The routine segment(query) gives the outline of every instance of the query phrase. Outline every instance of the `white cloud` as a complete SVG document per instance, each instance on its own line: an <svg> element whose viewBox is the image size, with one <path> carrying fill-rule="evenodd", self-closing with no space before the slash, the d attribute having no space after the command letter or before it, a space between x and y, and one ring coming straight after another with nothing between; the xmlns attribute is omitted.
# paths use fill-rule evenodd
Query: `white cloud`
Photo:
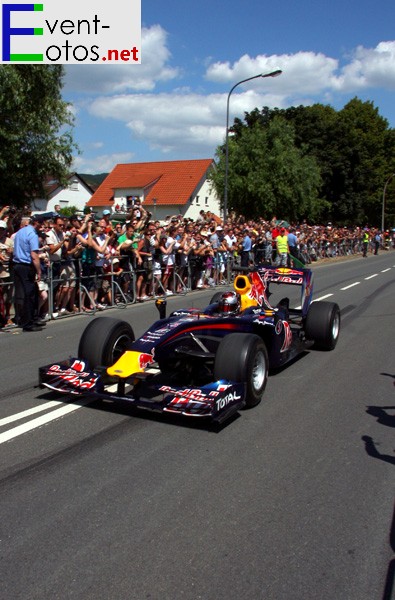
<svg viewBox="0 0 395 600"><path fill-rule="evenodd" d="M357 92L362 88L372 88L379 87L392 90L395 86L395 41L379 42L375 49L367 49L360 46L346 59L347 63L341 68L339 60L326 56L322 53L306 52L300 52L293 54L251 57L246 54L232 65L228 62L217 62L208 66L206 76L209 81L232 84L238 81L259 73L268 73L277 69L283 70L283 74L279 77L274 79L266 78L247 83L248 88L275 91L291 97L301 94L322 94L327 91L334 92Z"/></svg>
<svg viewBox="0 0 395 600"><path fill-rule="evenodd" d="M79 83L88 91L92 91L92 95L80 104L81 110L87 110L91 116L103 120L114 119L125 124L133 140L145 142L153 150L182 157L213 157L216 146L224 141L227 95L234 83L259 73L267 73L281 68L283 72L280 77L254 80L238 87L232 95L230 106L230 123L236 115L241 118L254 108L263 106L285 108L292 105L334 102L338 96L343 101L346 94L357 94L362 89L395 89L395 41L382 42L372 49L359 47L350 55L339 60L320 53L303 51L292 54L250 57L246 54L234 63L218 62L208 65L205 73L206 85L210 82L222 84L221 89L226 88L222 93L196 93L202 83L198 79L193 91L190 80L180 81L171 93L153 93L156 82L177 78L180 72L168 66L170 55L167 45L167 34L159 25L144 30L143 40L144 62L140 71L137 67L98 67L99 80L92 79L92 90L87 85L86 73L92 73L96 67L85 67L76 70L84 81ZM115 155L105 155L92 161L92 171L108 169L97 164L112 166L118 162L131 160L132 154L124 155L121 159ZM98 91L102 94L96 98L93 92Z"/></svg>
<svg viewBox="0 0 395 600"><path fill-rule="evenodd" d="M93 173L110 172L117 163L127 163L132 161L134 157L134 154L130 152L125 152L123 153L105 154L97 156L93 158L85 158L82 156L75 156L72 169L80 173Z"/></svg>
<svg viewBox="0 0 395 600"><path fill-rule="evenodd" d="M214 147L223 141L226 125L226 94L212 94L205 96L197 94L157 94L141 95L137 94L98 98L91 104L90 111L94 116L106 119L111 118L124 122L135 139L146 141L152 148L161 150L167 153L173 151L187 152L193 155L200 155L206 150L206 155L211 157ZM267 105L271 107L280 106L282 101L281 97L259 94L252 91L248 91L241 94L236 94L232 103L232 114L236 115L251 110L257 106Z"/></svg>
<svg viewBox="0 0 395 600"><path fill-rule="evenodd" d="M343 68L342 73L338 80L338 90L356 92L361 89L376 87L391 90L395 89L395 41L389 41L387 42L381 42L373 49L367 49L361 46L357 47L351 58L350 63Z"/></svg>
<svg viewBox="0 0 395 600"><path fill-rule="evenodd" d="M244 54L233 66L228 63L215 63L209 66L206 73L206 78L211 81L231 84L260 73L265 74L281 69L284 73L280 76L273 78L260 78L243 85L256 90L273 91L283 94L290 94L302 88L305 93L316 93L330 86L332 78L338 66L338 60L327 57L320 53L306 52L292 54L267 56L263 55L252 57Z"/></svg>
<svg viewBox="0 0 395 600"><path fill-rule="evenodd" d="M142 63L138 65L123 64L119 65L106 65L102 64L92 65L70 65L66 67L65 88L66 93L77 92L84 92L92 95L96 93L118 93L129 90L140 91L149 91L154 89L157 82L172 80L178 76L179 70L168 65L171 55L167 45L167 32L157 24L149 28L142 28Z"/></svg>

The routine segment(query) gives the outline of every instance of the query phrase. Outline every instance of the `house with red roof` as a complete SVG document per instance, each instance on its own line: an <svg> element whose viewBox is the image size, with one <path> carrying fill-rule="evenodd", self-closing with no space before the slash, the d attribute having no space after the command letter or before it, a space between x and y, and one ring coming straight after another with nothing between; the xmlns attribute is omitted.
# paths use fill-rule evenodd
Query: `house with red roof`
<svg viewBox="0 0 395 600"><path fill-rule="evenodd" d="M56 178L48 176L44 184L45 192L45 198L36 198L31 203L31 208L34 213L53 212L57 212L56 206L61 209L73 207L82 212L86 204L94 193L94 189L90 184L86 182L82 176L74 172L69 175L67 180L67 184L62 186Z"/></svg>
<svg viewBox="0 0 395 600"><path fill-rule="evenodd" d="M104 180L86 204L100 215L106 209L116 213L125 213L132 206L135 198L139 198L146 210L152 213L154 219L163 220L168 216L181 215L186 218L196 219L202 210L220 214L220 205L219 200L207 179L211 169L216 168L213 159L199 159L195 160L184 160L143 163L118 164Z"/></svg>

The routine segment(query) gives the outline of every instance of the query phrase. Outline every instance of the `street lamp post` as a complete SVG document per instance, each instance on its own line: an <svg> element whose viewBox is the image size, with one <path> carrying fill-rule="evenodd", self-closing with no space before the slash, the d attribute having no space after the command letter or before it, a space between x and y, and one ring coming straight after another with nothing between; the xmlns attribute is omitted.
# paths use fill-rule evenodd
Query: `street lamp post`
<svg viewBox="0 0 395 600"><path fill-rule="evenodd" d="M259 74L245 79L240 81L233 86L230 90L228 94L227 100L226 123L226 133L225 156L225 169L224 192L224 198L223 219L225 225L227 215L228 187L228 180L229 158L229 109L230 97L235 88L240 85L254 79L272 77L276 77L282 74L282 70L278 70L265 74Z"/></svg>
<svg viewBox="0 0 395 600"><path fill-rule="evenodd" d="M381 231L384 232L385 218L385 200L386 190L388 185L391 180L395 175L395 172L388 177L388 178L385 184L383 192L382 207L382 214L381 227Z"/></svg>

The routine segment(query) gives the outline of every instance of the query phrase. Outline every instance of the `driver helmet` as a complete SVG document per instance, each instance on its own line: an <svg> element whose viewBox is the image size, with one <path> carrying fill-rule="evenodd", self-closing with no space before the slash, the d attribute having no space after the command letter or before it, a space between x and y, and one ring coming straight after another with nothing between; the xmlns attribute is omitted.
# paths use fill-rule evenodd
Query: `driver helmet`
<svg viewBox="0 0 395 600"><path fill-rule="evenodd" d="M218 308L220 313L225 314L233 314L237 313L240 309L240 302L238 294L235 292L225 292L219 300Z"/></svg>

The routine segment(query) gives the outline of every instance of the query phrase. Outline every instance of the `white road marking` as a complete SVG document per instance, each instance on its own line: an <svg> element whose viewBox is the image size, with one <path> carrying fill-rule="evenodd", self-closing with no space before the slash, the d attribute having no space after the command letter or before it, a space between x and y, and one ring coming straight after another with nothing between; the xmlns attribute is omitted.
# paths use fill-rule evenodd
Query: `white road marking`
<svg viewBox="0 0 395 600"><path fill-rule="evenodd" d="M2 419L0 419L0 427L21 419L25 418L32 415L60 405L64 405L63 401L51 401L21 412Z"/></svg>
<svg viewBox="0 0 395 600"><path fill-rule="evenodd" d="M348 286L341 288L341 291L344 291L356 286L360 284L360 282L356 282L352 284L351 284Z"/></svg>
<svg viewBox="0 0 395 600"><path fill-rule="evenodd" d="M77 410L89 403L92 402L92 399L88 399L84 400L80 400L78 404L67 404L60 408L26 423L18 426L10 430L0 434L0 444L1 444L52 421Z"/></svg>
<svg viewBox="0 0 395 600"><path fill-rule="evenodd" d="M377 276L378 276L378 274L374 274L368 277L365 277L365 280L368 280L373 278Z"/></svg>
<svg viewBox="0 0 395 600"><path fill-rule="evenodd" d="M314 302L317 302L323 300L332 296L333 296L333 293L332 293L325 295L320 297L320 298L315 299Z"/></svg>
<svg viewBox="0 0 395 600"><path fill-rule="evenodd" d="M387 272L391 270L391 268L388 268L381 271L383 273Z"/></svg>

